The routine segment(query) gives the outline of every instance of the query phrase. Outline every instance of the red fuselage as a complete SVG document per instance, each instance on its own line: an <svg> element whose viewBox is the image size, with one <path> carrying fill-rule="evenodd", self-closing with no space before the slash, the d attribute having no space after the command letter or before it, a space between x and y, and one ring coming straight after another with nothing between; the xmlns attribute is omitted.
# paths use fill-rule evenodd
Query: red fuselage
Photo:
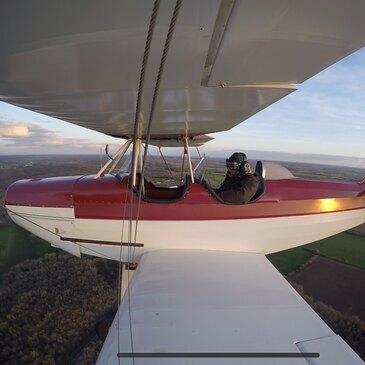
<svg viewBox="0 0 365 365"><path fill-rule="evenodd" d="M316 214L365 208L364 184L349 182L336 182L298 179L284 179L282 180L267 180L264 194L258 201L244 205L223 204L216 199L199 183L190 184L181 198L164 200L158 199L142 200L139 220L216 220L292 216L299 215ZM5 199L7 206L56 207L74 207L75 218L96 219L125 219L129 217L129 212L123 207L130 202L130 192L125 178L122 182L110 174L97 179L92 176L51 178L45 179L23 180L16 182L8 188ZM132 203L136 207L138 198L135 192ZM132 209L132 219L136 218L136 209Z"/></svg>
<svg viewBox="0 0 365 365"><path fill-rule="evenodd" d="M6 207L10 216L16 223L52 244L75 255L88 254L118 260L129 260L129 251L120 247L134 245L136 258L151 250L171 248L182 249L198 249L248 252L266 254L297 246L330 236L365 222L365 204L364 183L322 181L295 179L266 180L264 193L257 201L243 205L224 204L216 198L210 188L203 184L186 182L185 186L172 188L158 188L149 183L145 183L145 194L141 201L137 227L138 194L134 190L132 197L126 178L120 180L110 174L97 179L91 176L22 180L11 185L6 194Z"/></svg>

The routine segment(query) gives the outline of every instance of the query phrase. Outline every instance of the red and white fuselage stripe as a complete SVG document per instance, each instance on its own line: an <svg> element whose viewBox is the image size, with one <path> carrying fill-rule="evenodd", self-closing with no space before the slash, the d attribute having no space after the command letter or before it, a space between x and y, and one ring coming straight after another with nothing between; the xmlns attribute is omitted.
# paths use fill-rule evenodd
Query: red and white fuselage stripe
<svg viewBox="0 0 365 365"><path fill-rule="evenodd" d="M225 205L213 198L201 184L192 184L183 198L174 202L146 202L142 201L137 233L134 238L137 197L133 198L132 225L128 223L129 190L125 181L120 182L114 176L106 176L96 180L91 177L80 177L21 181L14 184L8 189L6 197L6 207L11 217L17 224L54 245L76 255L82 253L119 260L122 251L123 260L129 255L127 246L120 247L120 243L136 242L138 247L134 247L137 257L148 250L165 249L198 249L249 252L266 254L297 246L330 236L365 222L365 198L362 183L340 182L329 182L293 179L266 181L266 192L258 202L245 205ZM132 226L131 236L129 231Z"/></svg>

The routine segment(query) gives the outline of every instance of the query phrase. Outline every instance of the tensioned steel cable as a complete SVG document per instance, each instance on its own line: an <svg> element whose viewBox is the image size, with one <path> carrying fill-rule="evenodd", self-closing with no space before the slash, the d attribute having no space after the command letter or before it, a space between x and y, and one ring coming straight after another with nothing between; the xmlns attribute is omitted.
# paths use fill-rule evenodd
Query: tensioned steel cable
<svg viewBox="0 0 365 365"><path fill-rule="evenodd" d="M120 314L119 310L121 302L122 297L121 296L122 292L123 278L123 267L124 263L122 263L122 257L123 245L122 244L124 235L125 221L128 194L125 194L125 198L123 203L121 207L123 207L122 212L122 221L121 226L120 245L119 260L118 271L118 294L117 301L118 305L117 318L117 325L118 331L117 335L118 353L120 353L120 330L119 332L120 324ZM127 187L129 183L129 181L130 175L129 175L127 183ZM122 363L118 359L118 364ZM128 284L129 282L129 275L128 277Z"/></svg>
<svg viewBox="0 0 365 365"><path fill-rule="evenodd" d="M180 179L181 183L183 181L185 166L185 156L186 156L185 152L185 148L184 146L183 155L182 166L181 170Z"/></svg>
<svg viewBox="0 0 365 365"><path fill-rule="evenodd" d="M158 149L161 157L164 162L165 165L168 171L171 178L175 183L177 185L178 185L177 181L176 181L170 168L163 154L162 155L161 147L158 148Z"/></svg>
<svg viewBox="0 0 365 365"><path fill-rule="evenodd" d="M141 200L142 186L144 179L147 154L149 144L152 130L152 125L155 109L157 98L159 94L160 85L164 68L166 61L172 38L181 6L183 0L177 0L175 6L167 34L164 48L161 59L158 73L155 86L150 112L148 126L146 135L144 155L143 158L142 168L140 181L138 195L138 201L136 223L135 229L135 233L134 237L136 242L138 224L139 220L140 204Z"/></svg>
<svg viewBox="0 0 365 365"><path fill-rule="evenodd" d="M22 215L8 208L6 208L7 211L22 219L31 224L55 236L60 238L62 241L62 236L56 233L51 230L44 227L39 224L36 223ZM76 242L72 242L80 248L83 248L95 254L94 256L98 257L102 257L106 259L112 260L114 258L103 254L99 251L94 250L80 243ZM45 218L50 219L50 216ZM80 252L81 254L81 249Z"/></svg>
<svg viewBox="0 0 365 365"><path fill-rule="evenodd" d="M201 155L198 147L197 145L196 149L199 156L200 161L201 159Z"/></svg>
<svg viewBox="0 0 365 365"><path fill-rule="evenodd" d="M144 86L145 77L146 69L150 52L151 43L156 23L157 16L159 9L160 4L160 0L155 0L150 21L146 42L141 68L140 77L137 100L136 111L134 125L133 145L132 156L132 161L136 159L136 147L138 136L138 132L139 118L142 101L142 97ZM130 195L129 218L129 237L128 242L132 243L132 235L131 237L132 229L133 193L134 188L133 181L129 184L130 186ZM135 174L135 164L132 162L132 170L131 172L132 178ZM138 218L138 212L137 215Z"/></svg>
<svg viewBox="0 0 365 365"><path fill-rule="evenodd" d="M167 35L158 73L155 86L153 98L151 105L148 127L147 131L145 149L143 159L142 168L139 186L138 199L135 230L134 235L134 240L136 241L138 227L143 181L144 181L145 165L151 133L151 129L155 107L159 91L163 71L175 26L181 5L182 0L177 0ZM150 47L160 1L156 0L154 6L149 29L142 65L139 89L138 93L134 131L133 160L136 158L136 147L138 135L138 123L145 75L145 70L147 65ZM132 243L131 237L132 227L133 194L133 182L130 186L130 198L129 221L130 228L129 233L129 242ZM130 291L129 284L127 289L128 293L129 319L131 342L131 349L133 354L133 338L131 314ZM132 166L132 176L135 176L135 163ZM128 260L130 257L130 244L128 250Z"/></svg>
<svg viewBox="0 0 365 365"><path fill-rule="evenodd" d="M136 151L136 143L138 136L138 130L140 113L142 102L142 98L144 86L146 69L150 52L150 49L155 28L157 16L159 9L160 4L160 0L155 0L150 21L145 47L140 74L140 78L137 97L136 111L135 116L134 125L133 142L134 140L132 155L134 159ZM132 176L134 176L134 167L132 164Z"/></svg>
<svg viewBox="0 0 365 365"><path fill-rule="evenodd" d="M136 166L133 162L134 162L136 158L137 146L136 146L138 137L139 121L145 77L146 69L148 61L152 39L155 28L157 16L159 9L160 4L160 0L155 0L152 12L145 46L141 69L140 76L137 99L135 119L134 123L133 144L132 154L133 158L131 175L135 177L135 170ZM132 235L131 237L132 229L133 207L133 189L134 191L133 181L129 181L130 191L129 217L128 248L128 264L130 264L130 243L132 243ZM129 326L131 345L131 352L134 353L133 340L133 335L131 321L130 291L129 284L127 288L128 295L129 317ZM133 364L135 363L134 358L132 358ZM119 340L118 342L118 348L119 346ZM118 264L121 265L121 262ZM128 279L129 281L129 274ZM119 333L119 327L118 330Z"/></svg>

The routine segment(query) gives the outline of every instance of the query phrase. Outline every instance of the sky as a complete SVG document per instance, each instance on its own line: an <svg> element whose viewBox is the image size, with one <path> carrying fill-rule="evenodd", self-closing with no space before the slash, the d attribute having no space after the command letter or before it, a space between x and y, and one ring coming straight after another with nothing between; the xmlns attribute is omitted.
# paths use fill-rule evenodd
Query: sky
<svg viewBox="0 0 365 365"><path fill-rule="evenodd" d="M208 143L200 150L208 155L225 156L236 150L246 152L253 157L260 155L267 159L273 156L290 160L310 161L316 159L327 161L331 164L340 164L365 168L365 47L298 86L298 90L252 117L229 131L213 134L214 140ZM28 154L99 154L107 143L111 145L110 152L115 151L120 144L120 140L61 121L0 102L0 155Z"/></svg>

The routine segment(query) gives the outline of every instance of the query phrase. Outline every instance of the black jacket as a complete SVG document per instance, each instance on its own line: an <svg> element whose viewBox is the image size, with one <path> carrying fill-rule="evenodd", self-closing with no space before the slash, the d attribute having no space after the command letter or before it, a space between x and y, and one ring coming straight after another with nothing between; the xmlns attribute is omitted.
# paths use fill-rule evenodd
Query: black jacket
<svg viewBox="0 0 365 365"><path fill-rule="evenodd" d="M227 174L225 179L221 185L216 191L223 201L231 203L239 203L243 204L249 202L253 197L257 191L259 186L259 183L255 175L251 174L240 173L237 175L232 177Z"/></svg>

